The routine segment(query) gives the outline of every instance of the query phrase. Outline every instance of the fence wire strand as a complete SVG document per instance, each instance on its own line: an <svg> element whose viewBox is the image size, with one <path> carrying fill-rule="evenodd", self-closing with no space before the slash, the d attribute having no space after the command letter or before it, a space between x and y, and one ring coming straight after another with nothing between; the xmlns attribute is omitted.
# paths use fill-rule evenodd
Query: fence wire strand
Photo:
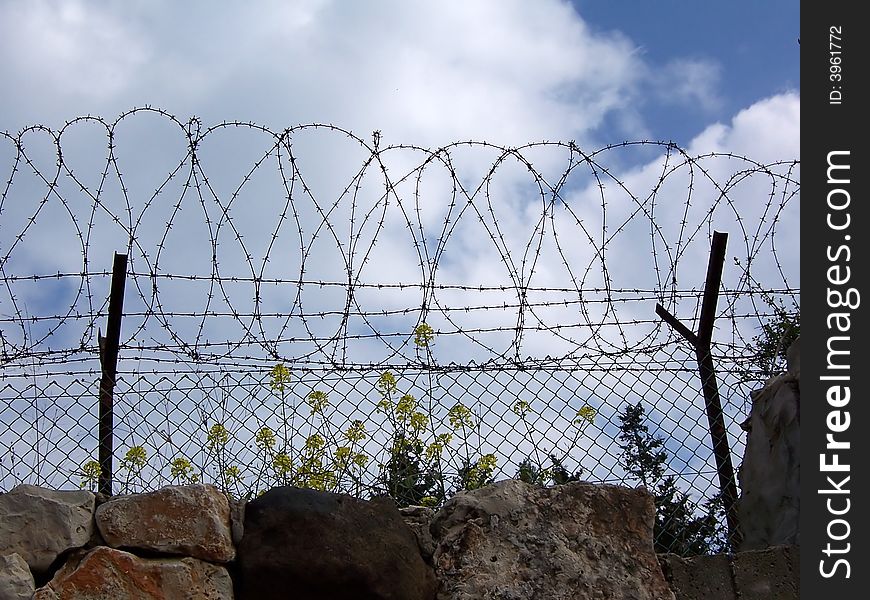
<svg viewBox="0 0 870 600"><path fill-rule="evenodd" d="M780 352L764 355L761 344L771 324L797 318L799 304L798 255L799 161L764 163L728 153L693 154L671 142L631 141L583 151L574 141L542 141L514 147L468 140L433 149L404 144L383 146L380 131L368 141L334 125L307 124L276 131L255 123L225 122L210 127L145 106L108 121L93 115L74 119L57 130L39 125L0 135L0 163L7 172L0 206L0 490L25 482L56 487L94 486L100 373L98 331L105 331L112 251L129 255L115 404L116 485L125 493L198 479L243 497L286 482L365 496L387 491L407 502L441 502L447 493L509 476L553 484L571 478L636 485L618 436L626 407L642 403L649 432L663 440L668 470L699 510L718 490L693 349L654 314L657 302L689 326L697 325L709 245L714 229L731 233L712 346L734 462L740 464L745 443L739 425L748 415L751 391L783 367Z"/></svg>

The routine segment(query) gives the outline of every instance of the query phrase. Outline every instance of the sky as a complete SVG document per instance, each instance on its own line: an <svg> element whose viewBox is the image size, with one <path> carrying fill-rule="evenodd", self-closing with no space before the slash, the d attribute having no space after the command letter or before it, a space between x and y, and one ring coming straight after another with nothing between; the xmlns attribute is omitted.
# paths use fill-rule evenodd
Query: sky
<svg viewBox="0 0 870 600"><path fill-rule="evenodd" d="M56 131L78 116L97 115L110 122L134 107L152 106L177 117L178 124L149 112L131 116L118 126L115 150L124 185L114 179L100 188L106 163L105 130L86 120L65 130L63 159L79 180L64 176L56 188L69 202L41 202L57 161L50 134L34 129L19 138L35 170L19 169L0 206L0 255L6 275L81 271L83 251L94 268L109 269L108 256L136 233L130 261L142 272L210 275L214 249L223 276L297 278L303 266L300 254L277 260L278 248L308 248L306 272L321 280L342 282L351 259L362 282L419 282L436 271L440 284L601 287L609 276L614 288L662 288L650 263L657 257L660 276L680 278L681 288L702 283L711 227L731 231L729 262L759 255L753 275L774 287L798 287L798 194L780 180L738 175L750 164L740 159L706 160L704 173L678 167L662 189L656 187L665 166L675 164L662 144L601 152L611 234L606 274L599 263L603 189L587 169L576 168L561 188L565 209L542 226L539 182L556 182L572 159L569 143L588 152L626 141L674 142L692 157L716 151L767 164L799 159L799 12L797 2L741 0L727 3L488 0L473 2L295 0L244 2L0 0L0 133L0 172L11 174L18 132L38 123ZM330 313L302 325L279 315L246 322L206 324L201 319L181 317L146 330L144 320L125 318L125 329L137 342L177 345L181 340L329 337L342 328L363 335L370 326L410 332L418 313L342 323L343 289L303 288L293 310ZM198 149L211 186L202 199L185 197L184 177L167 178L188 150L182 130L194 116L204 131L225 121L253 122L275 132L313 122L341 129L301 129L292 140L300 184L293 194L305 234L294 233L278 168L286 157L250 172L270 147L270 137L252 128L219 128L207 135ZM277 289L162 280L159 310L178 313L251 311L251 298L259 293L262 314L281 311L286 297ZM507 353L515 340L504 331L517 325L517 311L433 312L427 321L440 332L478 326L481 345L445 336L434 351L442 362L480 359L481 353ZM57 281L51 291L20 281L0 294L0 314L52 315L72 297L76 313L101 308L106 289L76 291L77 282ZM354 301L362 312L420 307L419 289L360 289ZM33 324L44 344L94 344L94 325L70 319L69 329ZM410 220L380 200L384 177L374 164L364 167L376 140L400 201L414 214ZM406 340L375 352L365 338L350 344L349 361L375 362L415 350ZM557 355L584 340L570 335L557 341L529 331L522 351L534 356ZM525 163L508 159L491 172L501 149L547 140L564 144L523 151L540 176L530 181ZM421 171L426 151L470 139L496 146L451 147L455 180L437 162ZM498 302L492 294L442 291L436 299L442 309ZM651 325L603 338L598 349L617 349L644 339ZM542 307L534 316L542 322L577 321L575 308ZM155 311L147 279L125 305L132 311ZM618 309L623 322L650 317L654 300ZM471 195L480 207L489 193L491 213L451 212ZM657 233L642 215L657 188ZM29 334L4 325L4 344L14 346ZM698 312L695 303L675 304L670 309L687 320ZM278 350L284 357L318 353L311 345ZM729 182L728 198L711 208L718 193L712 181ZM773 170L799 182L799 168L785 165ZM321 210L328 205L332 223L357 223L350 228L329 228ZM612 318L592 306L585 318L597 323ZM535 247L541 259L532 266L521 258ZM726 286L739 287L734 271L726 271ZM105 211L92 211L97 188ZM775 257L770 223L777 225ZM321 353L336 358L335 344ZM437 244L449 228L449 244Z"/></svg>
<svg viewBox="0 0 870 600"><path fill-rule="evenodd" d="M501 1L430 3L379 0L361 3L326 0L263 1L242 5L209 2L36 0L32 2L0 2L3 62L2 129L14 132L25 125L41 123L54 127L75 116L93 114L111 118L132 107L150 103L183 118L198 114L207 124L225 120L254 121L275 128L310 122L330 122L366 135L376 129L383 132L385 143L434 144L472 138L514 144L541 139L574 139L601 142L644 138L674 140L684 146L714 123L725 123L758 101L799 90L798 4L784 1L703 4L679 2Z"/></svg>

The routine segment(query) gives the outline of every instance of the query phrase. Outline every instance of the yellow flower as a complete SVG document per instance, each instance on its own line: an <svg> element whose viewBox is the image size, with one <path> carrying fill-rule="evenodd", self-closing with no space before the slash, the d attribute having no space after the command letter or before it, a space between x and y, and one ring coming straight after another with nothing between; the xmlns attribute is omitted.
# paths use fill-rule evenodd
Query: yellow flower
<svg viewBox="0 0 870 600"><path fill-rule="evenodd" d="M346 432L345 435L348 441L352 443L359 443L367 437L364 424L361 420L354 420Z"/></svg>
<svg viewBox="0 0 870 600"><path fill-rule="evenodd" d="M461 428L473 428L475 423L472 411L461 403L456 403L448 412L448 418L450 423L454 430Z"/></svg>
<svg viewBox="0 0 870 600"><path fill-rule="evenodd" d="M426 428L428 424L428 418L425 414L418 412L413 412L410 417L410 426L414 433L418 434Z"/></svg>
<svg viewBox="0 0 870 600"><path fill-rule="evenodd" d="M312 413L320 413L328 404L328 395L324 392L315 390L309 393L307 397L307 401L311 407Z"/></svg>
<svg viewBox="0 0 870 600"><path fill-rule="evenodd" d="M512 409L514 413L518 415L520 418L524 418L530 409L529 403L521 400L515 403Z"/></svg>
<svg viewBox="0 0 870 600"><path fill-rule="evenodd" d="M349 447L341 446L336 448L335 455L335 461L339 468L343 468L348 465L351 454L351 450Z"/></svg>
<svg viewBox="0 0 870 600"><path fill-rule="evenodd" d="M574 425L583 426L587 424L593 424L597 411L592 407L588 405L585 405L577 411L575 420L574 421Z"/></svg>
<svg viewBox="0 0 870 600"><path fill-rule="evenodd" d="M224 474L226 479L228 483L233 483L237 482L241 480L241 472L238 466L228 466L225 470Z"/></svg>
<svg viewBox="0 0 870 600"><path fill-rule="evenodd" d="M284 392L286 384L290 382L290 370L282 363L278 363L271 369L271 380L270 384L272 389L277 391Z"/></svg>
<svg viewBox="0 0 870 600"><path fill-rule="evenodd" d="M332 488L333 488L336 480L335 474L330 471L325 471L327 472L312 473L307 482L308 486L312 489L320 491L327 491Z"/></svg>
<svg viewBox="0 0 870 600"><path fill-rule="evenodd" d="M380 376L377 385L378 389L386 395L396 390L397 384L395 377L390 371L385 371Z"/></svg>
<svg viewBox="0 0 870 600"><path fill-rule="evenodd" d="M423 322L416 327L414 331L415 337L414 341L416 346L423 348L428 348L434 337L434 331L431 326Z"/></svg>
<svg viewBox="0 0 870 600"><path fill-rule="evenodd" d="M94 460L90 460L83 464L80 474L82 478L81 487L83 488L91 486L98 481L101 473L101 468L99 462Z"/></svg>
<svg viewBox="0 0 870 600"><path fill-rule="evenodd" d="M216 423L211 427L207 436L207 442L210 450L215 451L221 448L227 444L229 440L229 433L225 427L220 423Z"/></svg>
<svg viewBox="0 0 870 600"><path fill-rule="evenodd" d="M282 452L275 455L272 462L272 466L278 476L287 476L292 470L292 461L286 453Z"/></svg>
<svg viewBox="0 0 870 600"><path fill-rule="evenodd" d="M189 460L183 457L178 457L171 462L170 469L170 474L173 479L177 478L182 481L194 483L198 479L197 475L192 473L192 466Z"/></svg>
<svg viewBox="0 0 870 600"><path fill-rule="evenodd" d="M429 461L433 460L441 454L443 450L444 446L437 441L429 444L426 449L426 456Z"/></svg>
<svg viewBox="0 0 870 600"><path fill-rule="evenodd" d="M259 448L266 449L272 449L276 442L275 434L270 428L264 426L255 434L255 443Z"/></svg>
<svg viewBox="0 0 870 600"><path fill-rule="evenodd" d="M305 443L305 448L312 451L319 450L325 446L325 441L323 437L315 433L308 437Z"/></svg>
<svg viewBox="0 0 870 600"><path fill-rule="evenodd" d="M128 469L137 468L141 469L143 467L147 464L147 454L145 448L138 445L130 447L126 453L122 463L123 466Z"/></svg>
<svg viewBox="0 0 870 600"><path fill-rule="evenodd" d="M496 456L493 454L487 454L482 456L478 463L480 469L488 474L492 473L496 466L497 460Z"/></svg>
<svg viewBox="0 0 870 600"><path fill-rule="evenodd" d="M414 410L416 405L416 399L410 394L404 394L397 403L396 408L396 413L403 421L409 417Z"/></svg>

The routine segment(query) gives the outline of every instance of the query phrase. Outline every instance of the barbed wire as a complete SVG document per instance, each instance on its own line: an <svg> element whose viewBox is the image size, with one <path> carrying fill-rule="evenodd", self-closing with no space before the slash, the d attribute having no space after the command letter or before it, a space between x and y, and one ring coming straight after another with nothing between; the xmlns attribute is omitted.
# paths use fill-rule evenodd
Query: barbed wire
<svg viewBox="0 0 870 600"><path fill-rule="evenodd" d="M337 350L355 334L349 326L353 316L377 338L380 328L369 321L373 316L415 315L424 323L432 312L443 318L445 327L439 334L468 333L468 328L452 321L452 312L515 311L516 324L483 330L513 332L513 343L501 353L473 338L478 347L514 364L520 359L527 318L549 327L536 313L539 308L576 305L591 333L584 345L599 348L601 326L622 328L618 318L600 323L585 308L596 303L606 304L605 314L614 315L613 304L650 299L669 304L698 294L697 287L679 288L676 283L677 266L693 240L711 231L717 210L728 207L743 235L745 272L730 293L732 302L758 294L747 281L759 251L766 246L785 297L795 297L779 259L775 242L778 219L800 189L793 175L797 161L763 164L727 153L691 156L673 143L642 141L610 145L585 153L572 142L540 142L512 148L468 140L433 150L407 145L378 147L338 127L320 124L303 125L276 132L252 123L228 122L204 129L195 117L184 123L164 111L146 107L127 112L111 123L91 116L72 120L56 132L42 126L28 127L17 135L3 134L16 150L0 206L4 218L15 210L17 175L25 165L45 188L30 215L20 214L21 229L13 232L4 224L0 262L6 293L2 322L14 321L21 336L3 335L6 361L24 358L62 333L74 321L84 321L78 329L79 347L96 348L97 319L105 315L105 295L94 291L105 286L107 271L90 271L91 264L106 261L109 248L95 246L97 214L102 212L119 231L131 258L131 291L138 291L141 321L125 342L124 350L144 348L135 340L156 321L178 351L198 360L200 348L216 345L204 321L230 319L246 339L220 340L241 349L255 344L268 349L267 360L297 358L272 341L300 339L285 333L300 322L313 344L322 350L330 346L338 364L348 365L348 357ZM180 160L150 194L132 197L117 156L116 130L141 113L156 115L179 128L186 143ZM335 198L317 199L294 153L293 138L311 130L335 132L362 149L362 163ZM27 254L26 241L49 203L61 208L69 218L57 236L77 239L82 268L77 274L17 272L17 257ZM199 156L210 137L230 128L252 130L266 137L266 149L227 196L211 179ZM489 240L493 268L504 267L501 285L438 282L447 246L467 220L476 222ZM525 169L541 205L531 237L514 253L496 209L509 194L493 197L498 172L512 160ZM276 163L282 192L278 214L271 214L258 233L269 241L258 259L248 250L232 206L269 159ZM613 287L606 255L618 236L639 219L649 228L651 261L657 286L643 290ZM390 210L401 214L420 282L364 281L364 270L380 237L398 233L385 222ZM209 238L195 240L210 250L211 258L197 274L164 272L160 255L172 249L168 239L174 228L189 225L180 215L185 202L199 205ZM107 155L95 189L90 188L64 158L62 139L84 124L105 128ZM632 193L603 159L609 152L639 147L656 149L660 172L645 195ZM68 313L41 315L28 314L27 300L13 290L25 282L53 278L77 287ZM448 208L435 237L423 226L421 187L426 169L444 168L451 184ZM769 180L768 195L754 230L747 229L730 193L737 184L757 175ZM673 241L654 216L668 178L683 177L689 185ZM582 167L601 202L602 226L597 233L587 227L571 196L578 194L571 179ZM417 303L382 311L364 309L356 295L366 289L418 291ZM453 154L463 146L497 154L477 184L464 184ZM172 297L161 284L177 280L206 282L203 306L191 311L172 310ZM175 179L183 179L180 198L171 202L162 232L149 232L155 247L145 247L140 232L161 196ZM300 258L296 277L268 277L264 268L291 250L277 242L292 221ZM315 244L325 238L340 254L341 281L304 277L318 267ZM511 293L497 304L446 305L438 296L444 290L483 293L487 290ZM526 155L543 149L567 153L567 167L550 182ZM586 265L571 262L555 219L560 213L589 249ZM344 291L345 301L329 311L307 309L303 291L333 287ZM26 144L34 132L50 137L56 152L53 173L42 170ZM558 259L566 276L560 286L533 285L539 260ZM631 204L630 215L609 225L605 189L616 186ZM707 201L703 221L689 225L687 216L701 180L718 196ZM270 312L262 293L268 285L293 289L283 298L292 304ZM388 162L395 153L420 154L422 159L391 178ZM315 335L308 322L336 315L341 323L330 337ZM710 161L733 161L741 164L720 182L705 164ZM374 171L384 190L366 200L361 193L362 179ZM172 319L193 314L205 317L194 332L179 332ZM350 230L343 235L331 219L342 203L347 204ZM223 264L224 231L239 246ZM50 325L36 339L26 325L43 321ZM558 300L529 301L529 294L564 296ZM551 253L541 248L550 223ZM303 203L317 218L303 223ZM374 232L364 241L365 222L371 222ZM410 198L401 187L404 182L414 183ZM237 290L248 283L248 297L240 298ZM73 182L68 195L61 195L64 181ZM225 276L221 269L236 270L240 274ZM603 285L587 284L596 275ZM122 202L107 201L115 193ZM615 338L628 339L618 330Z"/></svg>
<svg viewBox="0 0 870 600"><path fill-rule="evenodd" d="M672 142L630 141L585 151L573 141L540 141L513 147L465 140L433 149L405 144L383 145L378 131L370 142L333 124L310 124L275 130L253 123L230 121L206 127L196 118L183 121L160 109L142 106L109 121L92 115L73 119L56 130L40 125L0 134L0 167L9 171L0 199L0 411L0 453L10 457L0 488L22 479L73 482L94 450L100 330L108 317L109 261L114 250L129 255L120 355L123 448L147 444L166 455L168 429L184 431L189 439L174 446L206 473L214 422L238 435L237 465L256 463L255 438L277 414L266 409L273 370L283 364L296 375L296 411L319 384L337 398L333 434L355 419L378 431L389 425L373 416L382 400L374 387L382 373L395 373L419 401L427 400L432 424L447 424L448 404L476 404L481 416L495 412L478 444L503 454L501 472L508 476L530 453L512 409L519 398L539 412L527 432L553 448L563 446L582 399L600 419L600 434L580 445L598 464L584 467L598 480L626 480L616 452L619 410L629 401L643 400L662 425L679 432L667 444L680 475L701 498L715 488L709 456L691 458L702 447L700 389L685 341L655 316L657 302L692 328L699 316L707 256L714 229L731 234L713 341L732 436L747 410L750 390L770 374L758 364L758 338L764 325L798 312L799 161L762 162L729 153L692 154ZM168 454L142 486L170 479ZM383 441L364 450L387 463ZM367 490L380 480L376 469L368 473ZM36 474L18 475L22 464ZM739 459L742 441L731 448Z"/></svg>

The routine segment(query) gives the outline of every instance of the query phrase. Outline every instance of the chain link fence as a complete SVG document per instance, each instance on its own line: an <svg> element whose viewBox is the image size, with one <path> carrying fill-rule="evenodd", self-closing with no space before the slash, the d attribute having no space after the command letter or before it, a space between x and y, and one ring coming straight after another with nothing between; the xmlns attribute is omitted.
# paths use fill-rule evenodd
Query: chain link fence
<svg viewBox="0 0 870 600"><path fill-rule="evenodd" d="M25 482L56 488L97 488L102 473L99 458L100 342L107 318L110 272L93 269L118 249L130 255L113 403L113 493L127 493L194 481L212 483L237 497L250 497L275 485L293 484L366 497L387 492L401 504L439 504L455 492L510 477L545 486L579 480L648 486L660 499L659 545L684 554L728 549L729 542L694 347L655 314L658 303L696 332L712 230L731 230L731 245L719 292L712 351L732 461L741 464L751 391L782 367L785 335L798 327L797 236L799 189L797 161L763 164L730 155L691 155L670 143L630 142L585 153L573 143L547 142L512 148L469 142L431 150L405 146L381 148L332 126L311 125L274 132L252 124L226 123L207 129L152 109L137 109L110 123L90 117L74 120L58 131L37 127L6 137L9 176L0 207L0 334L0 491ZM128 171L122 158L145 160L155 152L136 143L121 149L119 130L135 138L156 123L171 126L174 153ZM72 165L95 151L78 133L97 130L109 140L99 161ZM228 145L222 134L253 134L258 144L243 136ZM53 141L48 150L34 141L41 137ZM336 155L335 140L348 146Z"/></svg>

